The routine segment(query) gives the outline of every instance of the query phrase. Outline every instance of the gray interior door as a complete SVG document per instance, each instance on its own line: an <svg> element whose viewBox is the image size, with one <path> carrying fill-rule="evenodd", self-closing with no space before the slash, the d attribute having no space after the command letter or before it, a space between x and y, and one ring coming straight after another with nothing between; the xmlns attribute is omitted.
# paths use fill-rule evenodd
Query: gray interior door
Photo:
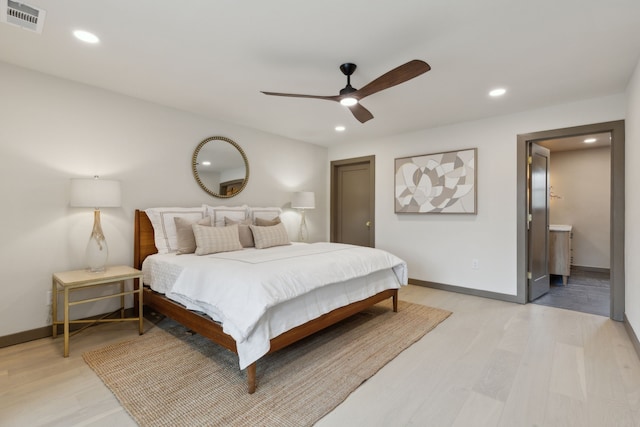
<svg viewBox="0 0 640 427"><path fill-rule="evenodd" d="M331 227L331 241L356 245L374 247L375 243L373 222L374 218L374 156L332 162Z"/></svg>
<svg viewBox="0 0 640 427"><path fill-rule="evenodd" d="M529 301L533 301L542 295L548 292L550 287L548 267L549 253L549 165L550 161L549 150L534 143L530 143L529 154L528 183L528 206L529 212L528 223L529 259L528 263L529 291Z"/></svg>

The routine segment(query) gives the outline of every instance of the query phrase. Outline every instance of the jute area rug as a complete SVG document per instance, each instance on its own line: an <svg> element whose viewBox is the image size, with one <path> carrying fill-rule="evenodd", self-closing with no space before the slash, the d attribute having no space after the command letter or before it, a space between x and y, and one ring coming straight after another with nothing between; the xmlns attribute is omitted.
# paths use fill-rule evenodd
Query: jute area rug
<svg viewBox="0 0 640 427"><path fill-rule="evenodd" d="M83 353L84 360L97 374L140 426L310 426L342 402L354 390L396 356L447 318L451 312L401 301L397 313L392 312L390 299L288 347L265 357L257 363L257 391L250 396L247 392L245 371L239 371L237 355L198 335L190 335L183 326L166 318L139 338Z"/></svg>

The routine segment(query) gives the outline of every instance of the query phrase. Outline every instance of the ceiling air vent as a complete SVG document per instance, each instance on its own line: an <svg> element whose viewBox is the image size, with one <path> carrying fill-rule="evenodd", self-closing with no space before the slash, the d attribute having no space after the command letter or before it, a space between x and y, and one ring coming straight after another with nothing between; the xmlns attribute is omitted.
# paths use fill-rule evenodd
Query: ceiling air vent
<svg viewBox="0 0 640 427"><path fill-rule="evenodd" d="M0 0L0 21L17 26L24 29L38 33L42 33L46 11L30 5L10 0Z"/></svg>

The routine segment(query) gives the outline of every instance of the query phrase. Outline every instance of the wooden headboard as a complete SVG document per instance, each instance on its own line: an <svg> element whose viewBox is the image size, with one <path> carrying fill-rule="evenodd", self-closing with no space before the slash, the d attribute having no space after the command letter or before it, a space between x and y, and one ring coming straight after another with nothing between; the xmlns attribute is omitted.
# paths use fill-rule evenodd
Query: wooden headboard
<svg viewBox="0 0 640 427"><path fill-rule="evenodd" d="M154 232L152 225L145 211L135 210L134 225L134 260L133 267L139 269L142 267L142 263L147 256L157 253L158 251L155 245Z"/></svg>

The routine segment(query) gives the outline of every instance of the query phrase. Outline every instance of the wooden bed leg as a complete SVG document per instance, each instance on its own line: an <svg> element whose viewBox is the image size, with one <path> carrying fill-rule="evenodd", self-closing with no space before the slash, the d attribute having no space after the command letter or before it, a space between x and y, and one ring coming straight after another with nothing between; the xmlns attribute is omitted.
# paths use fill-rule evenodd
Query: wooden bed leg
<svg viewBox="0 0 640 427"><path fill-rule="evenodd" d="M394 312L398 312L398 291L396 290L393 295L392 299L393 303L393 310Z"/></svg>
<svg viewBox="0 0 640 427"><path fill-rule="evenodd" d="M255 392L256 388L256 362L255 362L250 365L247 368L248 394L252 394Z"/></svg>

